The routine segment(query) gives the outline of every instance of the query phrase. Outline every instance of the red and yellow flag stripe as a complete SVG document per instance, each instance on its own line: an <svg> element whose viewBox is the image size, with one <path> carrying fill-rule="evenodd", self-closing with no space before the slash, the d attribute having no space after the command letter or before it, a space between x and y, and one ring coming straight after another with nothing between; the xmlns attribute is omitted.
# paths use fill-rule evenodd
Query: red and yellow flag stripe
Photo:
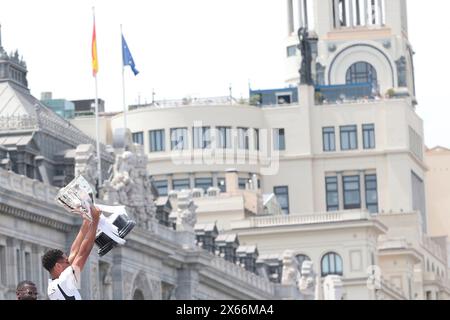
<svg viewBox="0 0 450 320"><path fill-rule="evenodd" d="M92 41L92 65L93 75L95 78L99 69L98 62L97 49L96 34L95 21L95 17L94 20L93 30Z"/></svg>

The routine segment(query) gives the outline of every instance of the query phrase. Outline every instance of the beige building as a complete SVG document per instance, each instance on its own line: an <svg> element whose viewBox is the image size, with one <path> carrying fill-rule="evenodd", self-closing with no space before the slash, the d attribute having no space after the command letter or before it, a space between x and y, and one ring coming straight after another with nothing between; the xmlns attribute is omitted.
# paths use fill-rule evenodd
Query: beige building
<svg viewBox="0 0 450 320"><path fill-rule="evenodd" d="M297 50L299 39L296 30L307 27L309 31L306 42L310 49L312 85L303 84L281 97L281 91L273 90L274 104L259 103L255 105L219 102L212 100L173 101L133 107L127 114L127 122L135 143L142 144L149 158L148 169L161 196L175 197L181 189L201 189L196 198L200 223L217 223L219 228L238 235L242 245L257 244L260 253L279 260L284 250L293 250L301 263L306 259L313 261L315 271L323 277L330 274L343 276L346 299L448 299L450 295L446 240L429 235L449 235L443 228L434 233L443 212L426 200L425 182L430 183L424 158L423 122L415 111L414 71L408 33L405 0L374 1L346 0L324 1L300 1L286 0L288 32L286 39L286 82L297 85L300 79L298 71L309 54ZM124 122L122 113L100 120L113 131L121 129ZM85 118L72 121L78 126L93 130L93 120ZM275 194L283 214L263 201ZM218 188L221 192L208 194L209 188Z"/></svg>
<svg viewBox="0 0 450 320"><path fill-rule="evenodd" d="M425 154L426 163L429 169L426 175L426 186L427 208L428 215L429 233L434 236L438 237L447 236L447 247L448 265L450 267L450 241L448 241L450 237L450 220L449 216L450 210L450 199L449 195L450 185L450 149L438 146L427 150Z"/></svg>

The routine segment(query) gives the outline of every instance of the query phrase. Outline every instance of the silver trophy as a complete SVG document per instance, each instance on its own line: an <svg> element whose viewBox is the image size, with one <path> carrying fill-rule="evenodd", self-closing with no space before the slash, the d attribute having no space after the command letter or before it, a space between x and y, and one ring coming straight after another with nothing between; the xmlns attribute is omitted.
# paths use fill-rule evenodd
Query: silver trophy
<svg viewBox="0 0 450 320"><path fill-rule="evenodd" d="M112 214L107 218L101 213L95 242L99 248L98 252L100 256L104 255L116 246L126 244L124 238L134 227L136 223L128 217L125 206L111 206L99 205L94 203L94 194L93 189L83 176L80 175L72 181L65 187L61 188L57 194L56 201L69 212L81 215L85 219L92 221L91 208L93 205L102 212L106 212Z"/></svg>

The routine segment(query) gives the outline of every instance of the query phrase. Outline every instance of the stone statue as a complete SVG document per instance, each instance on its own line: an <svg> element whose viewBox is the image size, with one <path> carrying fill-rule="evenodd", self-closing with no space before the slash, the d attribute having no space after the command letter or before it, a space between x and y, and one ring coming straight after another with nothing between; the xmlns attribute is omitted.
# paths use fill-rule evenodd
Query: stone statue
<svg viewBox="0 0 450 320"><path fill-rule="evenodd" d="M301 61L301 67L299 71L300 73L300 84L309 85L313 85L312 72L311 64L312 62L312 54L311 45L309 39L309 34L306 28L299 28L298 33L299 43L298 47L301 53L302 60Z"/></svg>
<svg viewBox="0 0 450 320"><path fill-rule="evenodd" d="M183 190L178 194L177 211L177 230L188 230L192 231L197 221L196 211L197 207L194 203L191 191L187 190Z"/></svg>
<svg viewBox="0 0 450 320"><path fill-rule="evenodd" d="M398 87L407 87L407 64L406 59L403 55L402 57L395 61L397 67L398 81Z"/></svg>
<svg viewBox="0 0 450 320"><path fill-rule="evenodd" d="M284 285L292 285L297 287L300 279L300 274L299 269L298 262L292 250L286 250L283 254L283 264L281 284Z"/></svg>
<svg viewBox="0 0 450 320"><path fill-rule="evenodd" d="M95 151L94 147L90 144L82 144L77 147L75 153L75 176L82 175L86 180L92 187L96 187L97 185L98 172L97 171L97 158L95 155Z"/></svg>
<svg viewBox="0 0 450 320"><path fill-rule="evenodd" d="M126 146L120 150L126 150L116 156L116 161L110 181L104 183L102 199L110 204L120 205L125 205L129 214L130 214L139 226L145 229L150 229L150 220L156 216L156 206L154 203L154 196L152 192L152 184L151 179L147 171L147 167L148 159L144 152L143 147L138 145Z"/></svg>
<svg viewBox="0 0 450 320"><path fill-rule="evenodd" d="M342 300L344 296L344 293L342 280L340 276L334 275L328 275L325 279L323 284L324 300Z"/></svg>
<svg viewBox="0 0 450 320"><path fill-rule="evenodd" d="M309 297L313 300L315 293L315 276L316 276L313 269L313 262L311 261L304 261L301 268L301 275L298 286L300 292L304 295Z"/></svg>

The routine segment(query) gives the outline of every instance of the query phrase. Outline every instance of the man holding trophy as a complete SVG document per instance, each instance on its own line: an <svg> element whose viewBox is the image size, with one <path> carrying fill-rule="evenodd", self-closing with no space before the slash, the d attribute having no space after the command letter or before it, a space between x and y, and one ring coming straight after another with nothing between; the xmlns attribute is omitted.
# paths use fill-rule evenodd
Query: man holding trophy
<svg viewBox="0 0 450 320"><path fill-rule="evenodd" d="M46 252L42 259L43 266L48 270L51 276L48 287L48 296L50 300L82 300L78 289L80 286L80 274L89 256L94 245L98 226L100 218L100 211L93 206L90 209L92 220L84 219L78 234L72 245L69 258L60 250L54 249Z"/></svg>
<svg viewBox="0 0 450 320"><path fill-rule="evenodd" d="M135 222L129 219L124 206L109 206L94 204L93 188L89 184L82 176L79 176L70 183L59 191L56 199L57 203L61 205L68 211L83 216L83 222L77 235L71 247L70 253L68 258L61 250L54 249L49 251L43 256L42 261L43 266L48 270L51 276L51 280L49 280L48 295L51 300L82 300L78 288L80 288L80 275L95 243L99 246L98 254L103 256L117 245L123 245L125 242L124 237L135 227ZM100 212L108 212L112 214L108 217L106 217Z"/></svg>

